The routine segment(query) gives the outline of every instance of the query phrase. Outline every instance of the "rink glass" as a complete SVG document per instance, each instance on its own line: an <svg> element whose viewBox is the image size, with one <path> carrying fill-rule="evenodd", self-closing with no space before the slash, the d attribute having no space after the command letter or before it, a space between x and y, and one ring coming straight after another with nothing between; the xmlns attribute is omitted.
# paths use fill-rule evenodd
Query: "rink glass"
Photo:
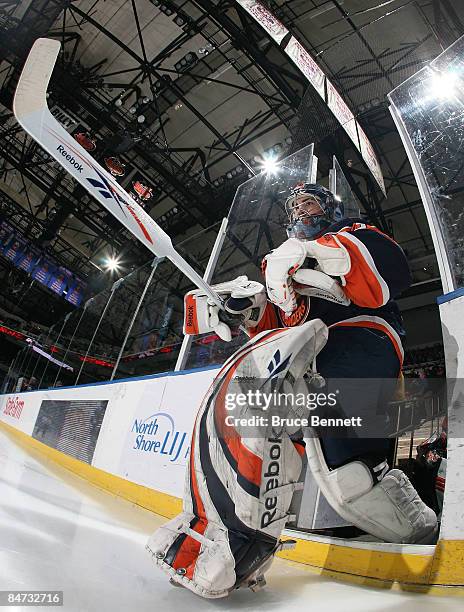
<svg viewBox="0 0 464 612"><path fill-rule="evenodd" d="M392 114L410 158L429 222L440 268L444 292L451 291L464 286L464 157L464 38L461 38L445 52L389 94Z"/></svg>

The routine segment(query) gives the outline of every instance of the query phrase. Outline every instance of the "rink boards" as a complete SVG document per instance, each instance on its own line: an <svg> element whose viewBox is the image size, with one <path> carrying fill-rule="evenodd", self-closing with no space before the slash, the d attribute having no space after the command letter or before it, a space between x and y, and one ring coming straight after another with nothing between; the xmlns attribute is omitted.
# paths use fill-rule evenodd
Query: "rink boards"
<svg viewBox="0 0 464 612"><path fill-rule="evenodd" d="M218 368L158 375L113 382L0 396L0 418L6 423L33 438L105 472L174 497L181 498L190 440L196 409L212 381ZM101 422L96 426L96 411L103 412ZM79 445L72 445L75 437L85 440Z"/></svg>
<svg viewBox="0 0 464 612"><path fill-rule="evenodd" d="M210 369L171 373L113 382L0 396L0 421L22 443L39 451L53 461L85 478L96 485L166 517L172 517L180 511L185 469L188 457L190 437L197 408L218 370ZM454 536L463 530L460 521L457 530L449 530L454 539L441 540L437 546L399 545L380 543L357 542L287 531L286 535L299 540L296 548L281 555L286 558L310 565L322 572L342 579L363 584L385 582L389 589L397 583L403 588L430 592L443 591L451 587L454 594L464 585L464 548L462 538Z"/></svg>

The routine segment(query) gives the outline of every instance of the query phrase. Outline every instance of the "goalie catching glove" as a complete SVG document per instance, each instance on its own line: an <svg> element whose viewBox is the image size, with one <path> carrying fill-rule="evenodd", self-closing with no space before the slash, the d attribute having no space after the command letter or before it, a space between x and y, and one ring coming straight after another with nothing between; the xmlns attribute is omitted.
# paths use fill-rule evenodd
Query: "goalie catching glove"
<svg viewBox="0 0 464 612"><path fill-rule="evenodd" d="M202 290L194 290L186 294L184 301L184 333L188 335L195 335L214 332L223 340L230 341L232 337L231 329L242 325L248 328L257 326L266 307L267 299L264 286L258 282L248 280L247 276L240 276L233 280L213 286L214 290L224 302L224 311L220 310Z"/></svg>

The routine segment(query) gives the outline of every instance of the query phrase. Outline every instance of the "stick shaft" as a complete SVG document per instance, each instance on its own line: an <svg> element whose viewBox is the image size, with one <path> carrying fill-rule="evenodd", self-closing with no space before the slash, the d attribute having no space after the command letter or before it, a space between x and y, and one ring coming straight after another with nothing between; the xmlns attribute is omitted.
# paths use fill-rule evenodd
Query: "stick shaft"
<svg viewBox="0 0 464 612"><path fill-rule="evenodd" d="M166 257L217 305L222 308L222 301L209 285L175 249L169 236L148 214L117 182L109 173L96 162L58 122L51 114L47 106L46 91L60 48L60 42L51 39L39 38L32 47L20 77L15 94L13 106L16 118L25 131L89 192L99 202L128 229L130 233L158 257Z"/></svg>

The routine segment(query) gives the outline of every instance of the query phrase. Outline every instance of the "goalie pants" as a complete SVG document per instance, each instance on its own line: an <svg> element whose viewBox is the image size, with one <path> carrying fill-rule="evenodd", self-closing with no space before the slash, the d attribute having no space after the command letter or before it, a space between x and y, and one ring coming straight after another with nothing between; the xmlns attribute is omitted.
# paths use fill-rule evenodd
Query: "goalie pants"
<svg viewBox="0 0 464 612"><path fill-rule="evenodd" d="M327 380L329 387L336 385L338 380L343 379L343 389L348 398L344 403L341 397L344 417L363 417L371 423L378 423L379 437L359 438L355 437L337 438L320 432L322 446L327 463L330 468L338 467L357 457L368 456L379 463L389 457L392 441L380 435L387 425L387 402L391 400L396 388L401 368L400 360L391 340L385 333L375 329L356 327L340 327L330 329L328 342L317 357L317 371Z"/></svg>

